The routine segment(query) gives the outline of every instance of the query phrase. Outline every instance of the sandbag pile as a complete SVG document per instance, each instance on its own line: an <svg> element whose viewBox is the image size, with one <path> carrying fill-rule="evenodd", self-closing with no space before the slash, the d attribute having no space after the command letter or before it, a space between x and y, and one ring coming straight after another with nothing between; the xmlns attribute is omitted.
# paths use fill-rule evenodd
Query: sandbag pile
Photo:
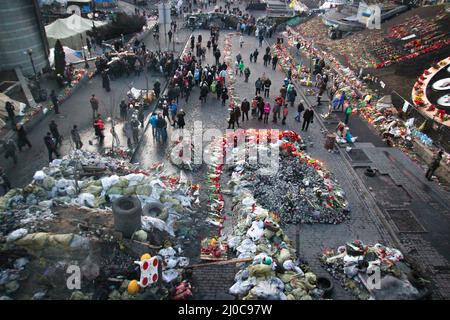
<svg viewBox="0 0 450 320"><path fill-rule="evenodd" d="M0 229L2 235L6 237L10 233L23 227L30 233L37 231L45 231L45 223L54 218L51 209L55 204L74 205L80 207L110 209L113 200L122 196L130 195L137 196L144 208L148 205L157 205L164 209L165 215L159 216L152 216L152 211L144 214L142 218L142 226L145 231L152 231L156 229L173 237L177 235L174 229L175 222L178 226L189 225L192 221L187 212L192 213L194 201L198 203L199 190L198 186L190 184L183 173L178 177L164 175L164 172L159 173L149 170L141 170L127 162L101 156L95 153L86 152L77 150L62 159L54 160L50 165L36 172L32 183L21 189L13 189L0 199L0 219L2 223ZM89 166L90 170L97 169L105 169L94 176L83 175L81 170L75 169L84 166ZM181 238L188 238L184 234Z"/></svg>
<svg viewBox="0 0 450 320"><path fill-rule="evenodd" d="M234 214L238 221L234 228L233 232L228 238L228 246L235 251L239 258L253 258L253 262L241 266L241 270L235 275L235 283L230 289L229 293L245 300L263 299L278 300L310 300L321 296L320 290L316 288L316 276L311 272L307 272L307 266L299 266L296 256L296 252L291 242L280 227L280 218L275 214L257 204L250 191L244 187L240 187L241 173L234 171L231 182L235 185L233 193Z"/></svg>

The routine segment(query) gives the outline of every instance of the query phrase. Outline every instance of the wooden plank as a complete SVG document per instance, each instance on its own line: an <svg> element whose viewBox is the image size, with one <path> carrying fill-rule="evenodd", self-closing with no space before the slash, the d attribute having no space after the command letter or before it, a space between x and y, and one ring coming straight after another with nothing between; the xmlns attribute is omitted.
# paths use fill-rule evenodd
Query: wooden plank
<svg viewBox="0 0 450 320"><path fill-rule="evenodd" d="M235 264L240 263L253 261L253 258L251 257L247 257L249 258L234 259L223 261L212 262L210 263L198 264L186 267L187 268L198 268L211 266L216 265L220 265Z"/></svg>

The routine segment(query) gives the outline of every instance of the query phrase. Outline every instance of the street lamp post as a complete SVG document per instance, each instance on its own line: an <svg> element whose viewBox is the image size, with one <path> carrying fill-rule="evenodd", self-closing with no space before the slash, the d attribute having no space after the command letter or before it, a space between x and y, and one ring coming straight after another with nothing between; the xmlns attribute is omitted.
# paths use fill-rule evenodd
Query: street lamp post
<svg viewBox="0 0 450 320"><path fill-rule="evenodd" d="M29 55L31 64L33 69L34 75L35 80L37 81L37 73L35 67L34 61L32 56L33 52L31 48L30 48L25 52Z"/></svg>

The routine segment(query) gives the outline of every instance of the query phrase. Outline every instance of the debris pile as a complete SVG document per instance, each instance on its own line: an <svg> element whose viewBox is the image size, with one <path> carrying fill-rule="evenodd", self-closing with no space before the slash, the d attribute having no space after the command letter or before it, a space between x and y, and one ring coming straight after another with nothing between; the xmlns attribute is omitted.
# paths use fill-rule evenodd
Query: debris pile
<svg viewBox="0 0 450 320"><path fill-rule="evenodd" d="M264 169L257 164L258 153L276 150L277 160L281 152L281 166L285 165L283 158L290 158L295 159L295 163L305 163L311 170L320 169L319 163L309 157L301 150L305 147L300 137L293 131L250 130L227 134L222 138L213 141L207 151L211 161L209 176L211 181L213 208L218 218L217 222L222 228L224 206L221 181L225 168L233 170L229 184L233 191L233 221L232 230L217 240L227 239L229 248L236 252L238 259L252 258L250 263L240 263L241 270L235 275L235 283L230 289L230 293L242 299L266 299L293 300L300 299L304 300L319 299L323 296L323 290L317 288L317 278L309 269L296 258L296 252L291 242L282 229L281 225L285 217L289 219L288 215L280 214L258 203L253 194L264 185L255 186L254 176L259 174L263 175ZM231 155L240 160L229 164L227 157L225 166L225 155ZM242 132L244 145L238 143L234 136ZM249 152L253 147L256 152ZM276 203L280 203L279 198Z"/></svg>
<svg viewBox="0 0 450 320"><path fill-rule="evenodd" d="M16 285L16 281L27 281L26 286L39 291L37 298L104 299L161 299L176 295L175 289L184 279L184 268L189 265L189 258L183 256L182 246L196 238L195 230L190 231L199 201L199 186L191 184L183 172L178 176L167 176L160 163L147 170L143 170L126 161L101 156L95 153L77 150L62 159L55 160L48 166L36 172L31 183L22 189L13 189L0 199L0 240L3 259L0 265L0 296L30 299L29 293L22 293ZM129 240L115 230L111 206L113 201L125 194L139 198L142 207L141 230L137 230ZM158 257L162 266L161 280L162 286L147 288L134 297L127 292L128 279L136 278L137 268L134 264L136 257L146 252ZM88 278L90 286L83 286L83 291L62 290L67 286L60 282L69 265L80 265L83 278ZM28 258L33 277L22 277L22 270L13 266L18 258ZM49 275L49 279L42 282L42 274Z"/></svg>
<svg viewBox="0 0 450 320"><path fill-rule="evenodd" d="M418 299L424 297L424 291L426 291L425 280L404 261L404 256L399 250L385 246L379 243L372 245L368 245L359 240L355 240L337 248L337 250L330 249L326 249L321 257L321 261L326 269L336 280L340 281L343 287L351 292L360 299L365 300L369 299L388 300Z"/></svg>
<svg viewBox="0 0 450 320"><path fill-rule="evenodd" d="M243 175L242 179L252 192L255 198L261 206L280 215L283 224L294 223L323 223L338 224L348 218L348 206L344 192L332 177L330 172L323 168L322 164L303 151L305 145L297 133L293 131L282 131L276 144L279 148L279 153L277 170L261 170L256 166L250 166L245 163L235 168ZM247 130L248 138L247 148L260 148L259 138L264 139L262 136L269 133L259 131L257 136L255 131ZM248 149L238 146L232 151L238 158L248 153Z"/></svg>

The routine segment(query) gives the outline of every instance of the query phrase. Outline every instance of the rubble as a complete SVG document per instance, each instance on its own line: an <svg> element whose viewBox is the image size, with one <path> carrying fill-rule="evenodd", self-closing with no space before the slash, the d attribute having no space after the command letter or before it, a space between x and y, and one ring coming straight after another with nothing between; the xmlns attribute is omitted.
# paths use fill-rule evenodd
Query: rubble
<svg viewBox="0 0 450 320"><path fill-rule="evenodd" d="M366 244L359 240L355 240L337 248L336 250L331 249L327 249L322 253L321 261L325 268L336 280L340 281L343 287L360 299L364 300L368 299L373 300L412 300L424 298L428 292L425 284L426 280L421 277L406 261L402 253L397 249L385 246L379 243L372 245Z"/></svg>
<svg viewBox="0 0 450 320"><path fill-rule="evenodd" d="M281 226L285 215L277 213L263 206L256 198L255 177L258 173L258 166L250 161L245 155L246 147L269 148L261 142L269 136L273 139L273 135L265 130L247 130L242 133L247 133L244 146L235 143L234 135L229 134L212 142L207 151L211 161L208 176L210 180L209 187L211 191L211 210L220 226L217 242L227 239L228 247L236 253L238 259L247 258L253 258L250 263L238 263L240 270L236 275L234 285L230 288L229 293L244 300L258 299L303 300L320 299L323 293L316 285L317 279L307 266L301 263L296 256L296 252ZM293 157L299 164L303 161L316 169L320 168L319 163L310 158L302 151L305 147L300 138L294 132L284 131L279 134L279 143L274 142L276 147L281 149L281 157ZM221 181L225 169L231 169L231 179L228 183L232 192L232 212L234 223L230 232L225 235L221 235L224 212L224 205ZM225 166L225 156L230 153L238 157L240 152L244 153L238 162Z"/></svg>
<svg viewBox="0 0 450 320"><path fill-rule="evenodd" d="M179 176L167 175L160 165L145 171L126 161L78 150L60 159L55 160L34 175L33 181L23 188L13 189L0 199L0 243L5 243L0 250L5 257L18 257L0 266L0 294L7 297L31 299L61 299L65 294L52 290L46 290L32 281L34 277L44 277L45 281L51 283L51 288L65 287L61 280L69 265L79 265L83 276L91 284L78 291L65 293L67 299L77 300L94 299L157 299L170 298L172 290L185 279L184 270L191 260L183 255L181 244L171 244L176 242L183 243L195 237L195 232L185 232L182 228L192 223L193 217L197 212L196 204L199 196L199 186L191 184L183 173ZM112 201L123 195L132 195L138 197L142 205L148 209L142 217L142 229L136 231L131 239L125 239L115 230L111 210ZM136 275L137 270L133 262L145 250L162 261L162 287L148 287L135 296L129 295L123 283ZM24 296L20 289L23 280L35 289L33 294ZM156 203L161 210L155 217L151 215ZM33 270L33 276L29 279L21 274L28 274L28 269Z"/></svg>

